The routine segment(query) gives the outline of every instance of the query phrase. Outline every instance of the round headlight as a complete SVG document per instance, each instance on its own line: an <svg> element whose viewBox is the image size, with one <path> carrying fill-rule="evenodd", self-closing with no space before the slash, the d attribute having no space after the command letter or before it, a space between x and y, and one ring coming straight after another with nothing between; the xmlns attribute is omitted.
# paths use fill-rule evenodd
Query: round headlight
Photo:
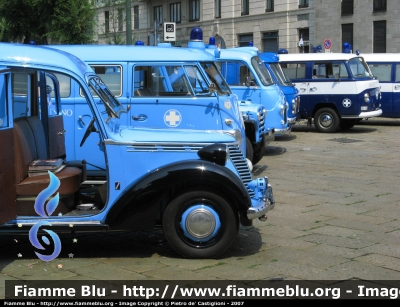
<svg viewBox="0 0 400 307"><path fill-rule="evenodd" d="M370 102L370 98L369 93L365 93L364 96L364 100L367 104L368 103Z"/></svg>

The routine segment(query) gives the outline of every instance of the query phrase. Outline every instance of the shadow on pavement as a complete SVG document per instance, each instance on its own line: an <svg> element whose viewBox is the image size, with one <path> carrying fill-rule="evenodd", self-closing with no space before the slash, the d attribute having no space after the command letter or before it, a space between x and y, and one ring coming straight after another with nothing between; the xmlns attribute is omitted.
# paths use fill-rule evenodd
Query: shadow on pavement
<svg viewBox="0 0 400 307"><path fill-rule="evenodd" d="M82 233L68 234L62 233L58 235L61 241L61 252L57 258L61 259L70 258L78 259L83 258L149 258L155 254L169 258L183 258L170 247L163 234L162 230L155 230L153 231L129 232L122 232ZM0 258L0 272L9 264L17 260L25 260L42 261L35 255L35 249L31 244L27 234L25 235L12 235L0 236L0 244L2 247L2 252ZM261 248L261 237L257 228L251 227L247 229L240 227L237 237L230 249L220 256L219 259L242 256L255 253ZM45 250L40 252L45 255Z"/></svg>

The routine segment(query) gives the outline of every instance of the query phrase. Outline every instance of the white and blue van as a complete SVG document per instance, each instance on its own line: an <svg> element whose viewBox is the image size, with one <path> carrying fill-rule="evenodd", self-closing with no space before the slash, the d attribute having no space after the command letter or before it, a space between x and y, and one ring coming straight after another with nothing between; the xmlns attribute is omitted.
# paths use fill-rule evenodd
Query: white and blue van
<svg viewBox="0 0 400 307"><path fill-rule="evenodd" d="M87 45L51 45L50 47L65 51L75 55L87 63L110 89L127 111L121 118L124 124L131 124L138 128L145 127L179 129L191 129L222 132L232 135L239 142L241 151L246 155L246 139L245 128L237 99L217 69L215 55L205 51L204 43L201 48L197 46L198 41L189 42L188 48L171 47L170 43L164 43L157 46ZM70 143L80 139L84 130L92 116L79 86L67 79L61 79L61 95L64 112L65 124L69 133L65 136ZM104 173L105 165L101 153L97 152L96 137L90 136L84 147L70 148L67 154L75 159L86 159L88 164L88 173L94 175Z"/></svg>
<svg viewBox="0 0 400 307"><path fill-rule="evenodd" d="M379 80L382 97L381 103L382 117L393 118L400 118L400 53L363 53L361 54L367 63L375 77Z"/></svg>
<svg viewBox="0 0 400 307"><path fill-rule="evenodd" d="M311 125L312 119L318 132L332 133L339 129L348 129L352 127L361 119L374 117L382 115L380 85L378 79L374 77L363 57L355 54L339 53L311 53L289 54L279 54L279 59L283 70L299 90L301 98L300 115L302 119L307 119Z"/></svg>
<svg viewBox="0 0 400 307"><path fill-rule="evenodd" d="M279 62L279 54L272 52L262 52L259 56L262 61L269 71L274 80L284 94L287 102L289 106L287 110L287 117L289 125L293 125L297 123L300 119L299 109L300 107L300 97L298 89L294 85L284 72Z"/></svg>
<svg viewBox="0 0 400 307"><path fill-rule="evenodd" d="M266 221L266 213L274 207L272 189L266 177L253 179L237 138L224 130L208 131L194 128L144 127L137 125L134 119L128 121L123 115L128 112L93 69L83 61L69 53L47 47L5 43L0 43L0 166L1 173L0 204L0 234L18 234L28 236L32 246L31 253L25 257L38 257L45 262L66 254L58 233L118 231L140 231L161 228L172 249L182 256L188 258L214 258L228 249L236 238L240 224L249 226L255 218ZM91 117L81 119L86 123L81 128L80 142L65 143L64 135L71 133L64 128L61 98L64 89L59 85L70 79L70 86L80 91L79 109ZM87 183L85 164L70 160L68 147L87 149L89 158L94 150L84 146L91 137L97 138L95 148L101 148L106 167L105 183ZM60 159L64 162L55 171L32 172L30 165L34 160L47 161ZM203 84L205 97L199 96L213 103L215 98ZM197 88L194 83L185 85L190 94L194 92ZM148 78L160 78L155 70ZM210 106L209 112L218 112L215 106ZM190 62L189 67L199 67ZM176 103L169 107L176 109Z"/></svg>

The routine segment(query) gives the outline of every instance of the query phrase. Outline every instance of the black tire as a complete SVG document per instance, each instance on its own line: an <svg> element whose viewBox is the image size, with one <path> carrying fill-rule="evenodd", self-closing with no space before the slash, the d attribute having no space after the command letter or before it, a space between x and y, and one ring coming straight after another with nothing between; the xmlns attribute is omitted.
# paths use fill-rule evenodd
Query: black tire
<svg viewBox="0 0 400 307"><path fill-rule="evenodd" d="M343 129L349 129L353 127L358 123L358 119L341 119L340 124L340 128Z"/></svg>
<svg viewBox="0 0 400 307"><path fill-rule="evenodd" d="M314 124L318 132L327 133L331 133L336 132L338 128L340 123L340 119L335 110L334 110L330 108L321 108L315 113L314 120Z"/></svg>
<svg viewBox="0 0 400 307"><path fill-rule="evenodd" d="M254 166L255 165L263 158L265 152L265 148L260 148L253 154L253 158L252 162Z"/></svg>
<svg viewBox="0 0 400 307"><path fill-rule="evenodd" d="M226 251L233 243L237 235L239 228L239 221L238 212L235 211L224 198L211 191L205 190L193 190L184 193L178 196L169 203L164 211L162 221L164 234L171 247L178 253L184 257L195 259L214 258ZM187 221L182 226L181 223L183 219ZM187 225L191 221L193 225ZM212 226L214 221L215 227Z"/></svg>
<svg viewBox="0 0 400 307"><path fill-rule="evenodd" d="M246 138L246 158L250 160L251 161L253 161L254 152L253 150L253 146L249 138L247 136Z"/></svg>

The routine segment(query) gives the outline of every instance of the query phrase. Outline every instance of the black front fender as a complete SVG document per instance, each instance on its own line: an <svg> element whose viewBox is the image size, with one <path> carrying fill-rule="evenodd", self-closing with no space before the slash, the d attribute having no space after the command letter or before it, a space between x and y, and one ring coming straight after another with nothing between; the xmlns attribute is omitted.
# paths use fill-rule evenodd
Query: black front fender
<svg viewBox="0 0 400 307"><path fill-rule="evenodd" d="M106 217L105 223L112 229L127 230L140 230L153 229L157 220L160 216L164 205L166 205L178 194L186 190L207 188L212 189L224 197L235 206L238 212L245 212L251 206L251 201L245 186L239 178L231 171L227 168L207 161L199 160L186 160L179 162L167 165L152 172L141 178L141 180L132 184L125 189L122 194L115 202Z"/></svg>

